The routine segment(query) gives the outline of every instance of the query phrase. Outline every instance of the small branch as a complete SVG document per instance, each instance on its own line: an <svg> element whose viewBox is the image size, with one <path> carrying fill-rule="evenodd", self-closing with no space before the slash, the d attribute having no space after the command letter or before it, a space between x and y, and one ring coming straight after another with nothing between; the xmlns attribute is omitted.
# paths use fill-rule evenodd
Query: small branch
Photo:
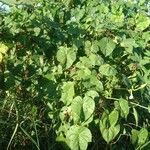
<svg viewBox="0 0 150 150"><path fill-rule="evenodd" d="M141 108L148 110L148 108L139 104L133 102L129 102L132 104Z"/></svg>
<svg viewBox="0 0 150 150"><path fill-rule="evenodd" d="M16 105L15 105L15 109L16 109L16 121L17 122L14 131L8 144L6 150L8 150L17 131L17 130L18 129L19 123L18 123L18 120L19 120L19 115L18 115L18 111ZM14 103L15 104L15 103Z"/></svg>
<svg viewBox="0 0 150 150"><path fill-rule="evenodd" d="M132 102L129 101L130 104L137 106L144 109L148 110L148 108L142 105ZM110 97L106 97L106 99L114 100L119 101L120 99Z"/></svg>
<svg viewBox="0 0 150 150"><path fill-rule="evenodd" d="M8 150L10 146L15 135L17 131L18 127L19 124L17 123L15 127L14 131L9 142L6 150Z"/></svg>

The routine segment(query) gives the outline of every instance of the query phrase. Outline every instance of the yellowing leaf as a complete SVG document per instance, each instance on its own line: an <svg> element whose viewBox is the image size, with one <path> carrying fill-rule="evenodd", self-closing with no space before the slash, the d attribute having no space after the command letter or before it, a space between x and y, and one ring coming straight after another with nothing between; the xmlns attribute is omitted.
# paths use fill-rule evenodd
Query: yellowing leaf
<svg viewBox="0 0 150 150"><path fill-rule="evenodd" d="M0 53L5 54L7 52L8 48L5 44L1 43L0 44Z"/></svg>
<svg viewBox="0 0 150 150"><path fill-rule="evenodd" d="M1 53L0 54L0 63L2 61L3 57Z"/></svg>

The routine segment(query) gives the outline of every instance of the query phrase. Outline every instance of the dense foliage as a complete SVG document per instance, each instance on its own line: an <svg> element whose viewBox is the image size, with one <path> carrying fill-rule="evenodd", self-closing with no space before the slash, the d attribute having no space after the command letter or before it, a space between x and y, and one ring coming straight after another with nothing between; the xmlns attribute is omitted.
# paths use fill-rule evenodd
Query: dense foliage
<svg viewBox="0 0 150 150"><path fill-rule="evenodd" d="M10 12L1 10L0 17L0 119L0 149L20 149L21 146L30 149L62 149L81 150L110 149L114 150L137 149L150 149L150 18L148 1L144 0L139 0L135 1L129 0L50 0L41 0L32 4L12 5Z"/></svg>

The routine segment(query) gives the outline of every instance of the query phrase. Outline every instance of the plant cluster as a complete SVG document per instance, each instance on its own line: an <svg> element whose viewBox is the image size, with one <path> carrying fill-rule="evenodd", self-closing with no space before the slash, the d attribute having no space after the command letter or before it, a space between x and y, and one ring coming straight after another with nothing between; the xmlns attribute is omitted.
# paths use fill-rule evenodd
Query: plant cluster
<svg viewBox="0 0 150 150"><path fill-rule="evenodd" d="M94 149L141 149L146 150L150 149L150 17L148 5L148 1L144 0L130 1L132 0L62 0L39 0L30 4L12 5L10 12L1 11L0 16L0 112L0 147L9 149L19 149L23 146L29 149L63 149L79 150Z"/></svg>

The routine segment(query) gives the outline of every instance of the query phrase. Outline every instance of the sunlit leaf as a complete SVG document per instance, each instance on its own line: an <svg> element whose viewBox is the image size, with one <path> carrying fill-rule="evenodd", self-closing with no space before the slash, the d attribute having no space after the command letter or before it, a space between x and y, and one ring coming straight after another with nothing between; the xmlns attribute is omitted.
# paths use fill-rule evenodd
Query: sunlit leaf
<svg viewBox="0 0 150 150"><path fill-rule="evenodd" d="M66 135L67 138L67 142L71 150L86 150L89 142L91 142L92 138L92 136L90 130L88 128L80 126L74 126L76 125L72 126L69 130Z"/></svg>
<svg viewBox="0 0 150 150"><path fill-rule="evenodd" d="M129 108L128 101L123 99L120 99L119 102L120 106L125 118L127 118L127 117L129 113Z"/></svg>
<svg viewBox="0 0 150 150"><path fill-rule="evenodd" d="M75 93L74 92L74 82L64 82L62 89L63 90L62 94L61 99L65 104L69 105L72 101Z"/></svg>
<svg viewBox="0 0 150 150"><path fill-rule="evenodd" d="M93 114L95 107L95 103L93 99L91 97L85 96L83 99L83 105L84 119L86 123L88 123L92 121Z"/></svg>
<svg viewBox="0 0 150 150"><path fill-rule="evenodd" d="M147 129L143 128L139 131L138 138L138 144L141 145L145 143L148 137L148 133Z"/></svg>

